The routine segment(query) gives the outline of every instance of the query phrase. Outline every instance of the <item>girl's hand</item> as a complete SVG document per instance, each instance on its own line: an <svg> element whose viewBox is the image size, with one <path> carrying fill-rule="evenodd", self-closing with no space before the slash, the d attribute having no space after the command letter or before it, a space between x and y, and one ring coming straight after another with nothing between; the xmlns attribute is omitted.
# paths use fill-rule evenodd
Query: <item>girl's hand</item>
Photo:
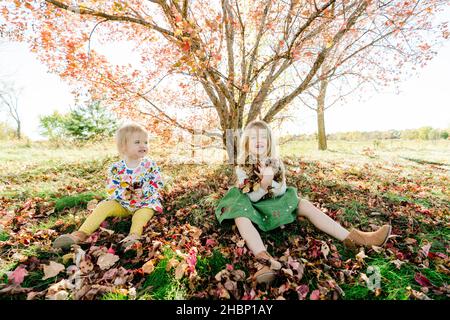
<svg viewBox="0 0 450 320"><path fill-rule="evenodd" d="M260 165L258 166L259 172L254 171L261 180L261 186L263 189L267 189L272 183L274 176L274 172L272 167L270 166L262 166Z"/></svg>

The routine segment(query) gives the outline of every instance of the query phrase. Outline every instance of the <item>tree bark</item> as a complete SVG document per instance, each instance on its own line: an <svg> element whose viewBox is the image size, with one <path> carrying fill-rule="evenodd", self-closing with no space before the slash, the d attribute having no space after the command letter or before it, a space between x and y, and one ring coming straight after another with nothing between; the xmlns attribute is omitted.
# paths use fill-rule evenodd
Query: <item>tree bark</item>
<svg viewBox="0 0 450 320"><path fill-rule="evenodd" d="M317 113L318 135L318 146L319 150L326 150L327 148L327 144L325 128L324 111L325 113L325 103L326 91L328 86L329 80L325 79L320 82L319 96L318 94L317 101Z"/></svg>
<svg viewBox="0 0 450 320"><path fill-rule="evenodd" d="M223 138L224 145L226 146L226 150L228 157L228 164L233 165L238 165L237 160L239 148L240 138L241 138L242 130L241 128L229 128L231 129L226 129Z"/></svg>
<svg viewBox="0 0 450 320"><path fill-rule="evenodd" d="M21 124L19 120L17 123L17 136L20 141L21 138Z"/></svg>

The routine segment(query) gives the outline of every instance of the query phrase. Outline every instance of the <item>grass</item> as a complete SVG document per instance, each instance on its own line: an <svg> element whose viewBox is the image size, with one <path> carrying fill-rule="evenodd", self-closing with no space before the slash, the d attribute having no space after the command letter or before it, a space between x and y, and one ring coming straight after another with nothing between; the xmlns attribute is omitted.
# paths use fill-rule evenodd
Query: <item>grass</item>
<svg viewBox="0 0 450 320"><path fill-rule="evenodd" d="M148 275L146 280L143 285L144 289L148 288L146 291L153 300L180 300L185 298L186 294L186 289L182 283L182 282L176 279L175 278L173 268L168 273L166 270L167 264L171 258L175 257L175 253L169 249L164 250L164 259L160 260L152 273Z"/></svg>
<svg viewBox="0 0 450 320"><path fill-rule="evenodd" d="M369 161L389 160L394 158L399 161L409 165L415 163L403 158L412 158L425 161L450 165L450 140L425 141L419 140L402 140L390 140L382 141L375 145L373 140L359 141L346 141L330 140L327 142L328 146L328 150L319 152L316 141L291 141L280 146L281 153L285 156L299 156L306 159L337 160L343 160L352 161L356 158L363 157L367 160L371 158L367 156L363 156L363 149L368 148L373 149L378 158ZM415 162L419 165L423 164Z"/></svg>
<svg viewBox="0 0 450 320"><path fill-rule="evenodd" d="M226 265L227 264L231 263L230 259L224 257L218 250L213 250L211 257L200 257L197 262L196 267L197 272L200 277L214 276L221 270L225 269Z"/></svg>
<svg viewBox="0 0 450 320"><path fill-rule="evenodd" d="M47 249L43 248L39 245L29 245L31 246L26 247L21 250L21 253L26 256L32 257L36 257L40 259L45 259L54 258L54 254L48 251Z"/></svg>
<svg viewBox="0 0 450 320"><path fill-rule="evenodd" d="M405 300L409 299L408 286L415 290L420 290L420 285L416 283L414 278L417 272L421 273L430 280L433 285L437 286L441 286L446 283L450 283L450 277L433 270L433 264L428 268L419 268L411 264L405 263L401 265L399 269L390 261L380 256L366 257L367 265L379 270L380 277L381 293L377 298L375 293L364 284L357 283L353 284L342 284L341 287L345 293L344 299L351 300L366 299L389 300ZM434 295L431 291L428 295L434 299L445 299L445 296ZM371 279L372 271L366 274ZM375 284L375 280L370 280Z"/></svg>
<svg viewBox="0 0 450 320"><path fill-rule="evenodd" d="M16 268L18 264L17 262L10 262L6 263L0 264L0 283L7 283L8 280L7 277L6 273Z"/></svg>
<svg viewBox="0 0 450 320"><path fill-rule="evenodd" d="M364 211L367 209L367 206L357 201L352 201L345 206L344 211L343 217L344 219L345 220L349 222L353 225L365 225L368 221L367 216Z"/></svg>
<svg viewBox="0 0 450 320"><path fill-rule="evenodd" d="M417 204L422 206L428 209L432 207L432 206L431 202L427 199L421 199L423 198L416 199L406 196L402 196L394 193L392 192L388 192L384 194L383 193L383 197L392 202L399 204L404 203Z"/></svg>
<svg viewBox="0 0 450 320"><path fill-rule="evenodd" d="M185 299L187 295L187 280L184 278L180 280L175 279L173 268L168 272L166 271L166 267L169 260L175 257L175 253L169 249L164 250L164 259L160 260L152 273L148 275L143 285L145 294L152 299L163 300L176 300ZM207 257L199 257L197 261L196 268L199 278L207 278L215 276L217 273L225 268L227 263L231 263L229 259L224 257L218 250L214 250L211 256Z"/></svg>
<svg viewBox="0 0 450 320"><path fill-rule="evenodd" d="M43 289L52 284L55 283L56 276L48 279L44 280L41 279L45 276L44 275L43 271L39 270L31 272L30 272L27 277L26 276L22 284L22 287L27 288L32 288L37 291L43 290Z"/></svg>
<svg viewBox="0 0 450 320"><path fill-rule="evenodd" d="M446 252L447 249L450 242L450 228L437 228L424 224L422 227L423 232L417 235L419 248L427 243L432 243L431 251L435 251Z"/></svg>
<svg viewBox="0 0 450 320"><path fill-rule="evenodd" d="M357 142L329 141L329 151L318 152L314 141L288 143L280 149L284 157L294 157L293 164L286 165L289 170L302 166L299 176L288 172L288 184L297 184L298 189L316 203L334 212L341 210L340 220L352 226L367 229L371 223L379 224L380 219L391 219L398 229L405 230L409 227L415 231L405 236L416 239L413 256L417 255L421 247L428 243L432 244L430 251L445 253L450 242L450 230L444 223L449 204L447 186L448 172L430 166L429 162L450 163L450 141L426 142L403 141L383 142L376 145L369 141ZM24 229L33 233L40 230L55 229L59 219L64 222L64 232L69 232L77 226L86 213L86 205L93 199L103 199L105 168L115 157L114 145L88 146L82 149L66 147L54 149L42 144L28 145L0 145L0 182L7 181L6 188L0 188L0 212L14 210L31 197L38 197L55 202L55 212L49 216L31 220ZM231 176L230 168L223 165L166 164L163 170L168 177L166 186L177 189L181 183L193 182L192 188L178 196L171 204L169 215L175 213L178 209L197 205L184 220L176 219L176 223L190 223L201 228L210 219L215 221L210 209L215 207L218 201L217 178L223 174ZM419 291L420 287L413 278L418 271L438 287L450 283L449 277L430 258L428 269L412 261L406 262L398 270L388 257L374 254L366 258L365 273L368 266L374 266L380 270L382 292L378 297L355 277L340 284L345 293L345 299L409 299L408 286ZM168 248L152 273L146 276L142 286L137 288L138 292L137 299L182 299L190 296L192 292L185 277L180 280L175 279L174 270L166 271L167 262L177 254ZM295 237L308 235L320 240L330 238L325 234L317 231L311 223L303 218L300 222L261 235L270 253L280 256L282 247L294 242ZM231 259L221 253L219 246L209 254L198 254L196 269L202 281L197 289L201 291L205 284L230 263ZM38 242L28 246L20 244L13 250L27 256L34 256L40 259L60 259L56 254L51 255ZM42 281L43 272L31 271L23 285L42 290L56 280L52 278ZM19 264L5 255L0 258L0 282L7 282L6 272L13 270ZM128 234L132 219L109 219L113 221L108 227L117 233ZM301 283L309 286L310 292L316 288L319 280L316 274L307 268ZM130 297L118 290L103 294L100 298L106 300L126 300ZM334 240L342 261L349 259L355 260L355 254ZM193 176L206 178L205 184L211 186L212 194L208 188L197 188ZM441 214L440 219L416 212L419 207ZM397 237L396 249L406 252L408 246ZM11 236L6 231L0 231L0 241L10 240ZM366 156L362 150L367 147L374 149L375 157ZM122 265L131 269L140 268L142 261ZM247 265L243 263L233 265L248 274ZM378 201L375 208L367 203L368 198ZM370 211L384 212L382 216L372 217ZM389 214L405 209L405 214L394 216ZM429 292L429 296L434 299L446 299ZM416 185L424 189L421 193L413 191ZM2 207L2 196L9 201ZM134 255L131 251L129 256L120 257L126 260ZM419 159L424 161L410 161L404 158ZM289 298L297 299L294 291ZM233 233L223 227L223 231Z"/></svg>
<svg viewBox="0 0 450 320"><path fill-rule="evenodd" d="M102 296L100 300L127 300L129 299L128 295L122 293L116 292L108 292Z"/></svg>
<svg viewBox="0 0 450 320"><path fill-rule="evenodd" d="M0 231L0 241L5 241L9 239L9 235L4 231Z"/></svg>
<svg viewBox="0 0 450 320"><path fill-rule="evenodd" d="M75 207L86 208L88 202L97 197L103 195L103 193L98 193L88 192L72 196L65 196L58 199L56 199L55 210L57 212L59 212L65 209Z"/></svg>

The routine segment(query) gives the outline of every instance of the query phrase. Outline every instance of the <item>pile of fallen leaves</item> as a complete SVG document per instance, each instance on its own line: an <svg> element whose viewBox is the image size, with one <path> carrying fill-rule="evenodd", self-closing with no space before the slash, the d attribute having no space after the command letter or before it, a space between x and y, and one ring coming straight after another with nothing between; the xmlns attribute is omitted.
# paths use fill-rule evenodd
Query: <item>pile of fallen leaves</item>
<svg viewBox="0 0 450 320"><path fill-rule="evenodd" d="M130 247L123 247L120 242L125 238L130 219L108 219L87 241L68 250L53 249L50 244L59 235L77 229L101 198L91 200L85 208L71 207L55 213L55 202L37 197L24 199L0 197L0 233L8 236L0 241L1 264L11 263L11 268L0 277L0 297L8 299L99 299L112 293L126 299L161 298L154 292L165 283L156 283L160 273L188 299L346 299L346 290L353 287L369 288L373 279L370 273L371 257L377 257L399 272L407 265L415 266L414 281L404 287L410 299L450 298L449 244L447 238L441 239L437 247L433 247L433 239L427 239L426 233L438 229L448 232L448 203L436 202L426 208L416 201L411 201L415 195L426 197L436 181L425 177L419 182L404 177L394 181L387 179L374 186L374 181L381 181L374 168L365 166L359 169L338 163L310 163L294 159L286 159L288 184L294 186L327 214L347 227L357 226L367 231L373 230L383 223L391 223L395 235L384 248L374 247L350 252L342 244L317 230L304 219L262 236L270 253L283 264L275 282L269 286L255 283L251 276L255 271L255 261L233 224L218 225L214 215L215 204L226 192L232 180L230 168L221 166L213 170L192 166L176 174L170 187L163 192L165 212L154 217L146 228L142 239ZM367 208L355 215L351 215L338 203L365 203ZM389 191L410 194L409 198L392 201L379 195ZM442 277L438 286L419 270L431 268ZM371 299L388 295L383 286L385 280L381 279L382 284L369 292ZM36 225L52 217L56 219L51 228L36 229ZM375 166L377 170L390 174L389 169ZM167 164L161 163L169 173L173 169ZM63 191L75 194L83 189ZM344 185L334 177L339 177L348 184ZM373 194L373 187L380 193ZM68 223L67 216L74 217ZM424 238L416 237L423 232ZM444 176L442 184L448 183Z"/></svg>

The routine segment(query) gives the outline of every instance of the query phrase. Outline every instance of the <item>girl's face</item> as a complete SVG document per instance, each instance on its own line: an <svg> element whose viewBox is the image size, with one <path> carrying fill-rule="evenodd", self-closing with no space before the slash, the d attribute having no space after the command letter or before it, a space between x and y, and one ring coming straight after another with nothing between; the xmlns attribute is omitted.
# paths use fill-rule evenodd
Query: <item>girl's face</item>
<svg viewBox="0 0 450 320"><path fill-rule="evenodd" d="M142 132L133 132L127 140L126 152L126 156L127 156L132 159L136 159L143 158L148 152L148 138L146 134Z"/></svg>
<svg viewBox="0 0 450 320"><path fill-rule="evenodd" d="M252 128L250 129L249 138L249 150L250 154L256 155L260 157L262 157L267 156L268 148L268 133L266 129L260 128Z"/></svg>

